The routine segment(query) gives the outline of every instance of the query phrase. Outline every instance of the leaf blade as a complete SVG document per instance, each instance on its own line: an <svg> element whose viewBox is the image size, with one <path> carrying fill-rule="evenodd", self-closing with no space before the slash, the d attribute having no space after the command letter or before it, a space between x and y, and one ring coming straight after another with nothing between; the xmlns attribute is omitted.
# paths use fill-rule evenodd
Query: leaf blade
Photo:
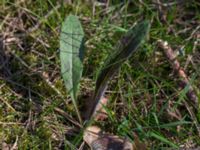
<svg viewBox="0 0 200 150"><path fill-rule="evenodd" d="M144 21L138 24L130 30L127 33L124 38L121 39L120 44L117 49L113 55L109 56L106 61L100 73L97 78L96 84L95 93L93 97L94 102L90 112L90 117L91 117L95 114L96 106L97 106L100 99L103 95L107 87L107 86L109 79L111 79L115 72L120 68L121 64L125 61L136 51L138 47L144 39L149 31L150 25L148 21Z"/></svg>
<svg viewBox="0 0 200 150"><path fill-rule="evenodd" d="M83 46L84 38L84 33L81 24L76 16L70 15L65 19L65 20L62 25L60 39L60 50L61 70L62 75L65 85L65 86L68 91L69 92L76 110L78 117L80 122L82 122L79 111L77 106L76 101L78 90L80 80L82 75L83 65L82 63L83 59L84 50Z"/></svg>
<svg viewBox="0 0 200 150"><path fill-rule="evenodd" d="M165 143L176 149L180 148L179 147L179 146L175 144L163 136L159 134L155 133L157 132L149 131L151 132L148 132L149 137L152 137L161 141L164 143Z"/></svg>

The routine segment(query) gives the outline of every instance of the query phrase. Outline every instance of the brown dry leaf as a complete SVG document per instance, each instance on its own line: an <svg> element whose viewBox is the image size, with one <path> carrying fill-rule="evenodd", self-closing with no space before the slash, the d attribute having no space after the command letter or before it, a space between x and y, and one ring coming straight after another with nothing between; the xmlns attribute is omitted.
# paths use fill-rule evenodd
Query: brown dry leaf
<svg viewBox="0 0 200 150"><path fill-rule="evenodd" d="M121 138L117 136L106 133L103 133L101 129L99 127L95 126L90 126L85 130L84 135L83 137L85 142L89 145L92 150L126 150L134 150L133 147L132 143L127 139Z"/></svg>
<svg viewBox="0 0 200 150"><path fill-rule="evenodd" d="M2 150L9 150L10 148L8 144L4 142L2 144L2 148L1 146Z"/></svg>

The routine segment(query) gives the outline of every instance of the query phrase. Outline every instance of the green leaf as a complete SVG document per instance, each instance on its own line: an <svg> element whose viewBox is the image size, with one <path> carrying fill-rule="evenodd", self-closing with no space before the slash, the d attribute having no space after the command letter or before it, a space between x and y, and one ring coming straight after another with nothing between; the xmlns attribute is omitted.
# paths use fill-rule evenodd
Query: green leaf
<svg viewBox="0 0 200 150"><path fill-rule="evenodd" d="M179 147L175 144L167 139L161 135L154 132L150 132L152 131L148 132L149 137L152 137L157 139L163 142L164 143L165 143L173 147L174 148L178 149Z"/></svg>
<svg viewBox="0 0 200 150"><path fill-rule="evenodd" d="M79 83L82 75L83 65L82 60L83 62L84 47L83 49L84 39L84 33L81 24L76 16L70 15L65 19L65 20L62 25L61 33L60 38L60 50L61 70L62 76L66 87L71 96L74 105L80 122L82 122L81 119L76 102L77 95L78 91Z"/></svg>
<svg viewBox="0 0 200 150"><path fill-rule="evenodd" d="M104 93L104 92L106 89L108 82L112 77L116 71L118 71L122 63L126 61L136 50L141 43L145 38L149 30L150 25L148 21L143 21L135 26L127 32L125 36L120 40L119 44L116 48L116 51L110 56L108 56L104 65L98 76L96 83L95 93L93 99L93 106L91 109L90 113L90 117L92 117L94 115L96 108L96 107Z"/></svg>

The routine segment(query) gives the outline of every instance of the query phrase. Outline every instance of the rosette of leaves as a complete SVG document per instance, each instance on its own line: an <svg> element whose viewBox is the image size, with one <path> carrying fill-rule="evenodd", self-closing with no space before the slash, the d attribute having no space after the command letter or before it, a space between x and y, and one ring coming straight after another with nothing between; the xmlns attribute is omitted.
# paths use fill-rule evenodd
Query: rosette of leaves
<svg viewBox="0 0 200 150"><path fill-rule="evenodd" d="M60 38L60 50L61 70L62 76L67 90L71 96L76 112L80 122L82 123L80 112L79 112L76 100L77 98L77 94L79 90L79 83L82 75L83 67L84 42L84 33L81 24L76 16L70 15L65 19L62 25L61 33ZM94 116L98 105L105 92L108 82L119 69L123 62L125 62L128 58L132 56L137 49L145 38L149 31L150 25L148 21L144 21L139 23L128 31L118 43L120 43L116 46L115 51L112 55L107 58L97 78L96 83L95 92L92 101L92 103L89 114L89 119Z"/></svg>

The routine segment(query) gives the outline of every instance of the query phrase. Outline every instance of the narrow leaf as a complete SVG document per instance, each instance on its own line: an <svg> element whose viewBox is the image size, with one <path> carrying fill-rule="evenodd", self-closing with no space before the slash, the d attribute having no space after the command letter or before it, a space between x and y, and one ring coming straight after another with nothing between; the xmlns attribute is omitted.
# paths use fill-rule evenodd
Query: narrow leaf
<svg viewBox="0 0 200 150"><path fill-rule="evenodd" d="M141 43L143 41L147 34L150 26L148 21L143 21L135 26L127 32L125 36L120 40L119 44L116 48L116 51L112 54L114 55L108 56L108 57L99 75L98 76L96 83L95 93L93 99L93 106L91 109L90 113L90 117L92 117L94 115L96 108L97 104L98 104L101 97L103 96L104 92L106 89L108 82L112 77L116 71L118 71L122 63L126 61L136 50Z"/></svg>
<svg viewBox="0 0 200 150"><path fill-rule="evenodd" d="M151 132L148 133L149 137L152 137L157 139L163 142L164 143L165 143L173 147L174 148L178 149L179 147L175 144L167 139L161 135L158 134L154 132L149 131Z"/></svg>
<svg viewBox="0 0 200 150"><path fill-rule="evenodd" d="M84 49L83 51L84 33L81 24L76 16L70 15L65 19L65 20L62 25L61 33L60 38L60 50L61 70L62 76L66 87L71 96L74 105L80 122L82 122L81 119L76 102L76 101L78 90L79 83L82 75L83 65L82 63L83 59L83 55Z"/></svg>

